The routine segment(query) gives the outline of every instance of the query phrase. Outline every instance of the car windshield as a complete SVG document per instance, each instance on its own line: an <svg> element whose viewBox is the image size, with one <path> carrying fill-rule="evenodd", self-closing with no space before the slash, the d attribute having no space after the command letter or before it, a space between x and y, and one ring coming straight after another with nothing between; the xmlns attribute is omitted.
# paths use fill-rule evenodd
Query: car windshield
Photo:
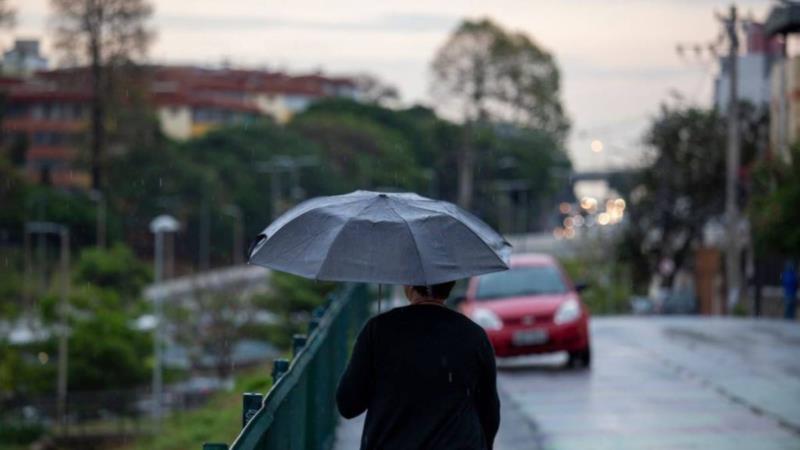
<svg viewBox="0 0 800 450"><path fill-rule="evenodd" d="M506 271L493 273L481 276L478 281L476 300L489 300L519 296L564 293L566 288L558 270L552 266L530 266L526 267L516 267Z"/></svg>

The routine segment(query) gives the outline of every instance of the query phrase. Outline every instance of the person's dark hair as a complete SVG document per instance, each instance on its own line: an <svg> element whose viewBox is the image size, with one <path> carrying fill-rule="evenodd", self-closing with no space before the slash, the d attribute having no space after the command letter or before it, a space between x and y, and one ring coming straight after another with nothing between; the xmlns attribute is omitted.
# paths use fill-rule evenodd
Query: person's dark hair
<svg viewBox="0 0 800 450"><path fill-rule="evenodd" d="M450 281L442 283L429 286L421 285L413 286L414 291L426 297L431 297L436 299L443 300L449 296L451 291L455 284L455 281Z"/></svg>

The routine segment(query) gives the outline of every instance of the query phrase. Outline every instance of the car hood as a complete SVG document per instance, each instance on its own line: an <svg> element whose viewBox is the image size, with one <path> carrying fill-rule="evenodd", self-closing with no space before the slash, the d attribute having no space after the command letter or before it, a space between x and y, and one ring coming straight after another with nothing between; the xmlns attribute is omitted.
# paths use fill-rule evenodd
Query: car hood
<svg viewBox="0 0 800 450"><path fill-rule="evenodd" d="M561 304L571 295L568 292L561 294L556 294L536 295L512 297L494 300L484 299L474 302L473 306L477 308L484 308L493 312L502 319L516 318L525 315L548 316L553 315Z"/></svg>

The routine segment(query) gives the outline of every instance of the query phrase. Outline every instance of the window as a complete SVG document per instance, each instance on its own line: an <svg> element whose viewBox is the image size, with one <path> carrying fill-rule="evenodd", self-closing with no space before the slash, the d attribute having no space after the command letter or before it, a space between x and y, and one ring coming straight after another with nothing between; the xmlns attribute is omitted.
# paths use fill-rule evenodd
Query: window
<svg viewBox="0 0 800 450"><path fill-rule="evenodd" d="M566 293L566 288L560 273L555 266L528 266L526 267L515 267L507 271L493 273L481 276L478 281L476 296L477 300L487 300L529 295L552 294Z"/></svg>

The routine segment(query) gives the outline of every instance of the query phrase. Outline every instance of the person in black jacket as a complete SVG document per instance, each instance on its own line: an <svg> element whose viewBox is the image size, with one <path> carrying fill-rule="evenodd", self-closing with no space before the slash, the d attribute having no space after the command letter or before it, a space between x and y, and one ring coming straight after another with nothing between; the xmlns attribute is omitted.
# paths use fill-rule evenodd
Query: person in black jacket
<svg viewBox="0 0 800 450"><path fill-rule="evenodd" d="M446 307L444 303L455 282L450 282L437 285L405 287L405 292L411 304L379 315L368 321L358 336L348 365L340 380L336 395L338 410L347 420L367 411L361 442L361 449L393 450L438 449L479 450L491 449L499 426L500 406L496 385L496 369L493 349L483 329L463 315Z"/></svg>

